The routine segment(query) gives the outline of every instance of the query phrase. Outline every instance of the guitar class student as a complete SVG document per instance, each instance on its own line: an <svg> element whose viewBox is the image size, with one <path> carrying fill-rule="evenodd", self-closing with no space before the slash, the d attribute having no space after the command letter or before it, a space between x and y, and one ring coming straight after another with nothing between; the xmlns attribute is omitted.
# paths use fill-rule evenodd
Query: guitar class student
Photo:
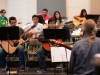
<svg viewBox="0 0 100 75"><path fill-rule="evenodd" d="M6 14L6 10L2 9L0 12L1 16L0 17L0 27L4 27L4 26L8 25L8 18L4 15Z"/></svg>
<svg viewBox="0 0 100 75"><path fill-rule="evenodd" d="M33 38L37 38L38 36L44 28L43 24L41 23L39 23L39 19L38 15L33 15L32 18L33 23L26 25L23 27L21 27L25 30L23 31L26 31L32 27L34 25L36 26L28 32L32 34L36 33L38 34L33 35L32 39Z"/></svg>
<svg viewBox="0 0 100 75"><path fill-rule="evenodd" d="M43 17L44 21L48 20L52 17L48 14L48 9L44 8L42 11L42 13L37 14L40 15Z"/></svg>
<svg viewBox="0 0 100 75"><path fill-rule="evenodd" d="M82 9L80 15L76 15L74 16L74 20L72 20L76 22L72 22L76 25L74 26L78 26L79 23L79 25L83 23L83 21L87 20L86 19L87 13L86 9Z"/></svg>
<svg viewBox="0 0 100 75"><path fill-rule="evenodd" d="M53 16L55 19L58 25L64 25L64 20L63 20L59 11L55 11Z"/></svg>
<svg viewBox="0 0 100 75"><path fill-rule="evenodd" d="M38 38L39 41L42 42L42 46L40 46L39 50L37 52L38 61L39 61L40 70L36 71L39 73L46 72L47 70L46 64L45 63L45 59L44 59L46 55L50 55L50 47L51 43L50 42L54 40L52 39L44 39L44 35L42 31ZM54 18L50 18L48 21L48 29L56 29L56 20ZM56 41L63 42L61 41L63 40L59 39Z"/></svg>
<svg viewBox="0 0 100 75"><path fill-rule="evenodd" d="M24 70L24 63L25 65L24 56L24 47L21 45L19 45L14 53L18 53L18 55L20 62L20 70L19 71L23 72ZM6 58L4 57L6 57L8 53L2 48L4 47L0 47L0 63L2 67L2 70L3 72L6 71L7 67L6 62ZM16 18L17 17L11 17L10 16L9 21L10 26L16 26L17 21ZM24 32L24 30L23 29L19 27L19 35L23 34ZM16 42L14 39L13 42ZM3 40L2 39L2 41L3 41ZM1 43L2 45L2 42ZM8 45L8 44L7 43L7 45Z"/></svg>
<svg viewBox="0 0 100 75"><path fill-rule="evenodd" d="M73 74L71 75L95 75L94 70L95 72L95 68L91 63L92 58L93 60L94 55L100 53L100 38L97 38L96 35L98 29L97 28L96 23L91 19L89 19L85 21L82 26L82 33L80 35L83 37L82 40L79 41L75 43L72 49L72 51L69 64L69 72Z"/></svg>

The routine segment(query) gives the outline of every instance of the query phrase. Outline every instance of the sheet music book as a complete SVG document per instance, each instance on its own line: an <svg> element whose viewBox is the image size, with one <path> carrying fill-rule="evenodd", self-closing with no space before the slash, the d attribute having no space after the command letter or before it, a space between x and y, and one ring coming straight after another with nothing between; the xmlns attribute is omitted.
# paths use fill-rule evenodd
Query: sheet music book
<svg viewBox="0 0 100 75"><path fill-rule="evenodd" d="M70 60L71 50L69 50L63 47L51 47L51 54L52 62L69 62Z"/></svg>
<svg viewBox="0 0 100 75"><path fill-rule="evenodd" d="M79 36L80 32L81 32L81 28L80 28L77 30L73 31L71 35L74 36Z"/></svg>

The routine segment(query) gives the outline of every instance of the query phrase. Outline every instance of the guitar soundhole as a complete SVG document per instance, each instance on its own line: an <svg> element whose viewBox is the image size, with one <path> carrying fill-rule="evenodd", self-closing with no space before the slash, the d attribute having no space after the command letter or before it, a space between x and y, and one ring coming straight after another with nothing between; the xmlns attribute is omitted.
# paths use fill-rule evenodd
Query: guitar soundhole
<svg viewBox="0 0 100 75"><path fill-rule="evenodd" d="M18 42L17 42L12 45L15 47L20 43Z"/></svg>

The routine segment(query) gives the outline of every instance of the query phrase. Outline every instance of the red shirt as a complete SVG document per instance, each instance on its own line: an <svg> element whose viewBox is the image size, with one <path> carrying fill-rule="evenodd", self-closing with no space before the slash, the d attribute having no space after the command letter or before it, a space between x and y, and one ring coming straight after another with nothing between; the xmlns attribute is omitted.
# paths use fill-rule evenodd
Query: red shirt
<svg viewBox="0 0 100 75"><path fill-rule="evenodd" d="M51 17L48 13L45 17L43 14L37 14L40 15L43 17L44 21L45 21L51 18Z"/></svg>

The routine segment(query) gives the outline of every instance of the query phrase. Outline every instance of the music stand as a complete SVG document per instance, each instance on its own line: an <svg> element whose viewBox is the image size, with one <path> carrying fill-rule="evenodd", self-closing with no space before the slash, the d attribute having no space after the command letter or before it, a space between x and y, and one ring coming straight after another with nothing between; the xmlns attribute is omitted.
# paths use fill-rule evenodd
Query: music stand
<svg viewBox="0 0 100 75"><path fill-rule="evenodd" d="M96 24L98 20L100 15L94 14L88 14L86 17L86 19L93 19L95 22Z"/></svg>
<svg viewBox="0 0 100 75"><path fill-rule="evenodd" d="M70 39L70 31L67 29L43 29L45 39Z"/></svg>
<svg viewBox="0 0 100 75"><path fill-rule="evenodd" d="M65 29L43 29L44 37L46 39L70 39L70 31ZM55 65L54 71L54 75L56 74L55 68L57 67ZM68 62L67 64L67 75L68 75ZM66 54L66 58L67 56L67 52L65 48Z"/></svg>
<svg viewBox="0 0 100 75"><path fill-rule="evenodd" d="M18 40L19 38L19 27L17 26L11 26L7 27L0 27L0 36L1 34L0 39L0 40L4 41L2 40L7 40L8 42L8 53L9 65L9 75L10 75L10 60L9 47L9 40Z"/></svg>
<svg viewBox="0 0 100 75"><path fill-rule="evenodd" d="M100 38L100 30L99 28L96 34L97 35L95 36Z"/></svg>

